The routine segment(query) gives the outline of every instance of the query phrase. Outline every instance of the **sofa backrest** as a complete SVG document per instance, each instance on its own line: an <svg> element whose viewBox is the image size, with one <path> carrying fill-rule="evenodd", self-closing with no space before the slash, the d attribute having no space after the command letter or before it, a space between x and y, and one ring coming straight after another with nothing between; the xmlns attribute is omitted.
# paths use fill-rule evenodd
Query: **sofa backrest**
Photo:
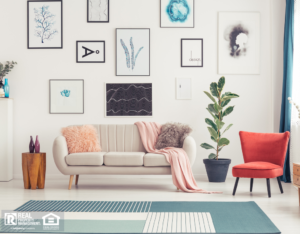
<svg viewBox="0 0 300 234"><path fill-rule="evenodd" d="M97 130L100 141L100 144L103 152L146 152L141 139L137 126L133 124L125 125L110 125L103 124L99 125L93 125Z"/></svg>

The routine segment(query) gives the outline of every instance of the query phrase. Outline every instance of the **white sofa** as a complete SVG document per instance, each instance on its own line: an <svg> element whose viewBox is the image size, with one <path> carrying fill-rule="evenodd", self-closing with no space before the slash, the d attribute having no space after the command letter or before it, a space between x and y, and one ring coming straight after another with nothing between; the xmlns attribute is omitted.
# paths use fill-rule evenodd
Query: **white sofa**
<svg viewBox="0 0 300 234"><path fill-rule="evenodd" d="M75 183L77 186L79 175L98 175L102 174L111 175L171 175L171 170L170 165L162 154L157 154L147 153L143 146L137 126L133 124L130 125L93 125L97 130L102 152L97 152L77 153L69 154L65 137L64 136L60 136L55 139L53 146L53 155L55 163L60 172L65 175L70 175L69 189L71 189L73 181L74 175L76 175L76 179ZM190 135L184 140L183 148L187 154L192 166L196 157L196 145L194 140Z"/></svg>

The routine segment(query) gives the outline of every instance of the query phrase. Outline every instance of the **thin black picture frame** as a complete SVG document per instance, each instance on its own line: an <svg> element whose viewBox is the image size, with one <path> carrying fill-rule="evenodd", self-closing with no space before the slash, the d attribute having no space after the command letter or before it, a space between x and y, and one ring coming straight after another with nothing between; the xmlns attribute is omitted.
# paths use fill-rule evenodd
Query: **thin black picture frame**
<svg viewBox="0 0 300 234"><path fill-rule="evenodd" d="M108 12L107 10L108 14L107 21L90 21L89 18L89 0L87 0L87 22L90 23L109 23L110 9L110 5L109 1L111 0L107 0L108 2Z"/></svg>
<svg viewBox="0 0 300 234"><path fill-rule="evenodd" d="M162 12L162 5L161 1L163 0L160 0L160 28L195 28L195 0L193 0L193 27L163 27L162 24L161 20Z"/></svg>
<svg viewBox="0 0 300 234"><path fill-rule="evenodd" d="M203 67L204 63L203 54L203 39L201 38L182 38L181 41L181 67L192 67L196 68ZM197 40L201 41L201 62L202 60L201 66L184 66L183 63L182 53L183 51L183 41L186 40Z"/></svg>
<svg viewBox="0 0 300 234"><path fill-rule="evenodd" d="M105 63L105 41L101 41L103 40L99 41L76 41L76 62L79 63ZM95 42L99 43L99 42L104 44L103 46L104 60L102 61L78 61L78 44L81 42Z"/></svg>
<svg viewBox="0 0 300 234"><path fill-rule="evenodd" d="M150 69L151 61L150 63L151 55L150 57L151 47L150 35L151 31L150 28L116 28L115 31L116 29L115 38L115 49L116 57L115 55L116 62L115 64L116 68L115 70L116 76L150 76L151 67ZM147 75L118 75L117 72L117 60L118 62L117 55L117 30L121 30L119 29L124 30L124 29L127 30L139 30L143 29L141 30L148 29L149 31L149 74Z"/></svg>
<svg viewBox="0 0 300 234"><path fill-rule="evenodd" d="M62 49L63 47L63 0L49 0L45 1L39 0L37 1L28 1L27 4L27 49ZM30 47L29 44L29 11L29 4L32 3L36 3L38 2L60 2L61 4L61 47Z"/></svg>
<svg viewBox="0 0 300 234"><path fill-rule="evenodd" d="M49 114L84 114L84 79L50 79L49 82ZM83 98L83 102L82 113L54 113L51 112L51 81L82 81L82 88L83 94L82 92L83 97L81 98Z"/></svg>

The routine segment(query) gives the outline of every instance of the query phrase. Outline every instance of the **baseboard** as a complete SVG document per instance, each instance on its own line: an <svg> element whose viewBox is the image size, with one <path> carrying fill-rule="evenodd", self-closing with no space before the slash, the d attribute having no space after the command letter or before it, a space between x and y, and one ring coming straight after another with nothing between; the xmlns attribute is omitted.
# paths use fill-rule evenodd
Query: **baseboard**
<svg viewBox="0 0 300 234"><path fill-rule="evenodd" d="M170 179L172 178L171 175L80 175L80 179L88 179L86 180L94 179L109 178L122 179L120 178L126 179L124 178L133 179ZM68 175L58 174L46 174L46 179L69 179L69 177ZM197 179L207 178L207 175L205 174L196 174L193 176ZM21 174L14 174L14 179L23 179L23 175Z"/></svg>

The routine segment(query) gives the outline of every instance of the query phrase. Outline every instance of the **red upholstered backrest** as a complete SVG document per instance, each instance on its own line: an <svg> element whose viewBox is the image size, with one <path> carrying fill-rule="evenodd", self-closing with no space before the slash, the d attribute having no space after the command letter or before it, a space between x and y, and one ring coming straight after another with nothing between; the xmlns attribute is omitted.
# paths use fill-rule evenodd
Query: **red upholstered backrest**
<svg viewBox="0 0 300 234"><path fill-rule="evenodd" d="M245 163L257 161L269 162L283 167L287 149L289 140L290 132L280 133L256 133L240 131L239 136L240 134L241 145L244 159Z"/></svg>

